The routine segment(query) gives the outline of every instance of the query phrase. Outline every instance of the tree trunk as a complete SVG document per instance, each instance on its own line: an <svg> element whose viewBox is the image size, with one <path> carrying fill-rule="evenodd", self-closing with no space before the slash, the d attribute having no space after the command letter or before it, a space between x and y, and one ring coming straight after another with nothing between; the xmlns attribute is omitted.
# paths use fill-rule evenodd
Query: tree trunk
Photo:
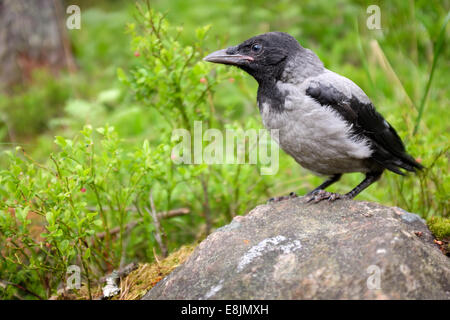
<svg viewBox="0 0 450 320"><path fill-rule="evenodd" d="M30 80L32 72L35 68L46 68L55 73L63 68L67 68L71 71L75 69L66 30L64 6L61 0L0 0L0 90L4 90L16 84L20 84Z"/></svg>

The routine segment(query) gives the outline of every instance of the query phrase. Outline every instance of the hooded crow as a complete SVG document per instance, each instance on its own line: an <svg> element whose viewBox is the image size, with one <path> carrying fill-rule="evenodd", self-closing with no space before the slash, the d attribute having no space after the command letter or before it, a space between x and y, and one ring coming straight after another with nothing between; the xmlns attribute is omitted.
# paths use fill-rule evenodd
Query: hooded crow
<svg viewBox="0 0 450 320"><path fill-rule="evenodd" d="M322 200L351 199L379 179L385 169L404 176L403 170L414 172L424 167L406 152L404 145L395 130L375 109L369 98L354 82L325 68L322 62L314 52L301 46L297 40L289 34L280 32L269 32L249 39L238 45L217 51L205 57L205 61L236 66L253 76L258 83L257 102L264 126L268 129L279 129L277 144L303 167L317 174L328 176L327 180L307 195L310 201L318 202ZM360 172L365 173L365 179L351 191L343 195L325 191L326 188L340 179L343 173ZM276 200L282 200L290 197L281 197Z"/></svg>

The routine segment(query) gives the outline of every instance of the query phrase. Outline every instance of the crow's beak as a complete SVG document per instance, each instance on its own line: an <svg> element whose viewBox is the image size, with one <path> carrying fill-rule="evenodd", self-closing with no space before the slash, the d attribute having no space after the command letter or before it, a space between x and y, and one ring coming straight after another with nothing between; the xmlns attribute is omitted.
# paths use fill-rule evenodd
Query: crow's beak
<svg viewBox="0 0 450 320"><path fill-rule="evenodd" d="M244 62L253 61L253 57L244 55L236 54L228 54L226 53L228 49L223 49L214 52L203 58L204 61L216 63L226 64L231 65L235 65L235 66L243 64Z"/></svg>

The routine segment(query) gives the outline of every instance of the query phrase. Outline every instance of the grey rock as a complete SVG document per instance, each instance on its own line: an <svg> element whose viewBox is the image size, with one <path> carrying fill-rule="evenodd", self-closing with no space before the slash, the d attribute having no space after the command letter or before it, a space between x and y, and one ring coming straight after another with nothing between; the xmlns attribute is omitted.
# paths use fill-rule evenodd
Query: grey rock
<svg viewBox="0 0 450 320"><path fill-rule="evenodd" d="M238 216L228 225L217 230L200 243L188 260L160 282L145 295L143 299L450 299L450 259L441 253L433 241L433 237L423 220L418 216L395 207L386 207L375 203L351 201L322 202L317 204L307 204L302 197L277 203L258 206L245 216ZM422 232L420 237L414 232Z"/></svg>

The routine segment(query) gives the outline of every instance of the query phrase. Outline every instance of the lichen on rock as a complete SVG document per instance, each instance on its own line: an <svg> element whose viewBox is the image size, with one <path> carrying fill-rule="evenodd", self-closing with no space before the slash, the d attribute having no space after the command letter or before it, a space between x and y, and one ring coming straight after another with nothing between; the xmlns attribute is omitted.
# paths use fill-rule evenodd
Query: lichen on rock
<svg viewBox="0 0 450 320"><path fill-rule="evenodd" d="M424 220L414 214L395 207L386 207L375 203L346 200L330 203L308 204L302 197L277 203L258 206L245 216L238 216L228 225L217 230L207 237L194 251L187 261L162 280L145 295L143 299L450 299L450 259L442 254Z"/></svg>

